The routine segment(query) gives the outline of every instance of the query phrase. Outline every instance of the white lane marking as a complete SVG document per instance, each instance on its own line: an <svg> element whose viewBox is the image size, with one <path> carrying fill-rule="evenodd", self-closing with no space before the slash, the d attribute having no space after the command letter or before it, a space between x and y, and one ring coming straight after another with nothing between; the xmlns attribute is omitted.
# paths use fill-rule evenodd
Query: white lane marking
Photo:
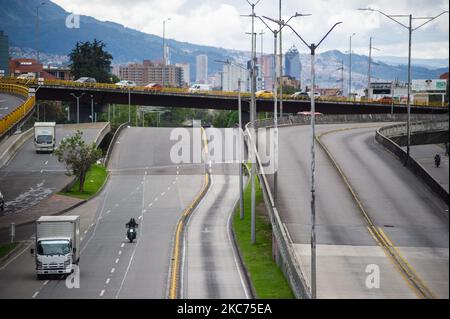
<svg viewBox="0 0 450 319"><path fill-rule="evenodd" d="M49 280L46 280L43 284L43 286L46 286L48 284Z"/></svg>
<svg viewBox="0 0 450 319"><path fill-rule="evenodd" d="M39 291L36 291L33 295L32 297L33 299L36 298L36 297L39 293Z"/></svg>
<svg viewBox="0 0 450 319"><path fill-rule="evenodd" d="M115 268L112 268L111 271L111 273L114 273L115 272Z"/></svg>
<svg viewBox="0 0 450 319"><path fill-rule="evenodd" d="M140 239L137 243L134 248L127 267L120 286L116 294L115 299L118 299L119 295L121 291L125 281L130 268L134 258L137 248L139 245L141 241ZM143 208L145 201L145 184L144 182L142 196L142 202L141 204ZM144 225L142 222L141 227L141 236L143 235L144 229ZM143 181L146 182L145 181L146 177L144 175Z"/></svg>
<svg viewBox="0 0 450 319"><path fill-rule="evenodd" d="M107 214L108 214L112 211L110 210L109 210L104 213Z"/></svg>
<svg viewBox="0 0 450 319"><path fill-rule="evenodd" d="M172 184L175 185L176 181L173 181Z"/></svg>
<svg viewBox="0 0 450 319"><path fill-rule="evenodd" d="M96 224L94 223L93 223L89 226L92 227Z"/></svg>
<svg viewBox="0 0 450 319"><path fill-rule="evenodd" d="M167 193L163 192L162 191L161 196L163 196Z"/></svg>
<svg viewBox="0 0 450 319"><path fill-rule="evenodd" d="M149 174L147 173L149 172L145 171L145 175Z"/></svg>
<svg viewBox="0 0 450 319"><path fill-rule="evenodd" d="M122 250L119 250L118 254L121 255L122 254Z"/></svg>
<svg viewBox="0 0 450 319"><path fill-rule="evenodd" d="M26 246L24 250L22 250L19 254L12 258L6 263L1 267L0 266L0 270L3 270L5 268L12 262L20 256L26 251L27 251L32 244L30 242L30 244Z"/></svg>
<svg viewBox="0 0 450 319"><path fill-rule="evenodd" d="M153 204L154 203L151 203L147 206L151 207Z"/></svg>
<svg viewBox="0 0 450 319"><path fill-rule="evenodd" d="M104 288L100 293L100 296L103 296L105 292Z"/></svg>
<svg viewBox="0 0 450 319"><path fill-rule="evenodd" d="M154 201L158 201L158 197L156 197Z"/></svg>
<svg viewBox="0 0 450 319"><path fill-rule="evenodd" d="M46 166L48 163L48 159L45 163Z"/></svg>
<svg viewBox="0 0 450 319"><path fill-rule="evenodd" d="M170 190L171 188L172 187L168 186L167 190Z"/></svg>
<svg viewBox="0 0 450 319"><path fill-rule="evenodd" d="M40 172L42 174L44 170L42 168Z"/></svg>
<svg viewBox="0 0 450 319"><path fill-rule="evenodd" d="M110 278L107 278L106 282L105 283L105 284L109 284L110 280Z"/></svg>
<svg viewBox="0 0 450 319"><path fill-rule="evenodd" d="M80 241L83 241L83 237L80 237Z"/></svg>
<svg viewBox="0 0 450 319"><path fill-rule="evenodd" d="M119 258L118 257L115 261L116 265L119 261Z"/></svg>
<svg viewBox="0 0 450 319"><path fill-rule="evenodd" d="M85 235L88 231L87 228L84 232Z"/></svg>
<svg viewBox="0 0 450 319"><path fill-rule="evenodd" d="M142 218L142 216L139 216L138 219L141 220Z"/></svg>
<svg viewBox="0 0 450 319"><path fill-rule="evenodd" d="M124 247L124 243L122 243L121 246L122 249Z"/></svg>
<svg viewBox="0 0 450 319"><path fill-rule="evenodd" d="M118 207L119 205L120 204L115 204L115 207Z"/></svg>

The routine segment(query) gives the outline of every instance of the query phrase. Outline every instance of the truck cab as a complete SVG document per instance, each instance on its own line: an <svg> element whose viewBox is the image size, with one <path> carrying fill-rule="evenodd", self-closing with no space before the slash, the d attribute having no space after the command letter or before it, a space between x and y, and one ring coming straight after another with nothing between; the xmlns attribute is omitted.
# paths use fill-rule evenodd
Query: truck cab
<svg viewBox="0 0 450 319"><path fill-rule="evenodd" d="M56 122L36 122L34 125L34 143L37 154L38 153L43 151L48 152L53 152L56 146Z"/></svg>
<svg viewBox="0 0 450 319"><path fill-rule="evenodd" d="M36 222L36 234L35 247L30 250L35 259L37 279L41 279L45 276L50 275L70 275L74 270L74 264L78 264L79 260L79 216L41 216Z"/></svg>

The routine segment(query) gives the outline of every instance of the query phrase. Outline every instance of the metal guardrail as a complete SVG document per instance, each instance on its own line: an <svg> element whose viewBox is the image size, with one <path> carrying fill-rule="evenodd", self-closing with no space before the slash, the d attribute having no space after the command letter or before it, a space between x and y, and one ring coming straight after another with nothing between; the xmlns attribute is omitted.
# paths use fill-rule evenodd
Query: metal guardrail
<svg viewBox="0 0 450 319"><path fill-rule="evenodd" d="M160 90L156 90L142 86L128 87L123 87L107 83L79 83L74 81L64 80L58 80L46 79L43 86L51 86L69 88L103 89L109 89L123 91L144 92L154 94L185 94L197 96L220 97L232 97L237 98L238 92L210 91L194 92L190 93L188 88L165 87ZM388 105L372 99L362 99L358 101L344 97L323 96L317 99L317 102L327 102L347 104L364 105L370 104L384 106ZM0 82L24 85L38 85L38 80L25 80L8 77L0 78ZM448 102L443 106L439 103L435 103L416 103L412 106L426 106L438 108L448 108ZM293 98L291 95L282 94L284 101L309 101L309 99L302 97ZM243 99L251 97L250 93L244 92L240 94ZM393 106L407 106L403 103L397 103ZM273 98L258 98L260 99L273 100Z"/></svg>
<svg viewBox="0 0 450 319"><path fill-rule="evenodd" d="M410 126L411 133L423 132L430 131L438 131L449 130L449 123L448 118L447 120L433 121L428 121L412 122ZM400 123L402 124L391 125L393 126L384 127L379 130L384 136L389 137L399 136L407 134L407 123Z"/></svg>
<svg viewBox="0 0 450 319"><path fill-rule="evenodd" d="M254 128L249 129L250 123L248 123L245 128L245 137L248 149L254 148L256 156L256 166L261 187L262 187L264 200L269 213L272 227L273 235L275 239L276 249L276 260L285 275L296 298L301 299L311 299L310 288L305 279L306 278L300 266L300 264L296 256L292 241L288 235L275 204L264 169L259 156L256 150L256 146L253 142L251 130Z"/></svg>
<svg viewBox="0 0 450 319"><path fill-rule="evenodd" d="M35 97L28 97L28 87L23 85L4 83L0 82L0 92L9 94L14 95L18 95L24 97L25 102L15 109L10 113L0 120L0 137L4 135L8 131L12 128L28 115L28 114L33 108L35 104Z"/></svg>

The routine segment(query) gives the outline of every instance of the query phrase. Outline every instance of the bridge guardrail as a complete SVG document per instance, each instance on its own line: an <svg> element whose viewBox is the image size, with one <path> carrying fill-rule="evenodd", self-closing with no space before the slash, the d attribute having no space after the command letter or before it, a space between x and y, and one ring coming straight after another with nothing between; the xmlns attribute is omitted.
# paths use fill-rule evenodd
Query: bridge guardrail
<svg viewBox="0 0 450 319"><path fill-rule="evenodd" d="M122 124L116 129L108 147L107 152L104 158L104 163L103 163L106 168L108 167L109 160L112 152L112 150L116 142L118 136L125 126L129 125L131 123L127 122Z"/></svg>
<svg viewBox="0 0 450 319"><path fill-rule="evenodd" d="M406 162L406 166L427 185L434 191L436 195L442 199L448 206L449 202L449 192L437 181L433 178L423 166L410 156L407 161L407 153L396 143L390 138L397 135L400 129L406 130L406 124L399 124L381 128L376 131L375 139L378 142L389 151L399 158L400 161L404 163ZM429 127L432 122L428 121L424 122L415 123L414 127ZM438 126L445 125L444 120L439 122L436 122ZM447 131L449 127L447 119L446 125Z"/></svg>
<svg viewBox="0 0 450 319"><path fill-rule="evenodd" d="M21 85L16 84L4 83L0 82L0 92L15 95L23 96L26 101L10 113L0 120L0 138L8 131L21 121L22 119L26 117L33 108L35 104L35 97L28 97L28 87Z"/></svg>
<svg viewBox="0 0 450 319"><path fill-rule="evenodd" d="M275 258L277 263L285 275L296 298L301 299L311 299L310 289L295 253L293 244L281 219L277 209L261 161L253 141L251 131L253 128L249 129L250 123L246 124L245 138L249 151L252 147L255 151L256 157L256 162L252 165L256 165L257 173L263 192L264 201L270 217L273 233L273 237L275 241L274 245Z"/></svg>
<svg viewBox="0 0 450 319"><path fill-rule="evenodd" d="M109 89L127 91L129 90L135 92L148 92L154 94L160 94L164 93L198 95L225 97L237 97L238 92L210 91L203 91L200 93L189 93L187 88L164 87L159 91L146 88L142 86L130 87L120 87L114 84L106 83L79 83L74 81L51 79L46 79L44 83L49 86L71 87L99 89ZM373 99L366 99L356 100L344 97L334 96L322 96L317 99L317 102L326 102L361 105L365 105L370 104L383 106L390 105ZM38 85L38 79L30 80L25 80L9 77L5 77L0 79L3 83L8 83L26 85ZM420 103L416 102L413 106L420 107L426 106L436 108L448 108L448 101L443 106L441 102ZM309 101L309 99L302 97L293 98L291 95L283 94L283 99L286 101ZM242 92L240 97L247 99L251 97L250 93L246 92ZM406 106L406 103L394 103L394 106ZM264 100L273 100L273 98L257 98Z"/></svg>

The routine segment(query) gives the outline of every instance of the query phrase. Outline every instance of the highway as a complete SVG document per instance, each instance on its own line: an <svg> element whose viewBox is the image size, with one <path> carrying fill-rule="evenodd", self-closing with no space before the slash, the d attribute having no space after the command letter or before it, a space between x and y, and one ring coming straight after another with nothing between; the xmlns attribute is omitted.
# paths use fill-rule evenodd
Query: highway
<svg viewBox="0 0 450 319"><path fill-rule="evenodd" d="M381 124L317 125L318 133L340 129L372 126L366 129L344 130L323 136L323 141L344 171L377 228L387 235L436 296L448 299L448 213L446 205L427 189L425 185L401 165L396 158L374 142L375 131ZM342 178L322 148L316 145L316 200L317 222L317 291L319 298L417 298L418 294L399 273L395 264L385 253L369 230L367 222L357 202L348 190ZM296 252L308 281L310 277L310 126L280 128L280 158L278 178L278 209L293 241ZM380 271L380 288L369 288L366 284L367 277L375 265Z"/></svg>
<svg viewBox="0 0 450 319"><path fill-rule="evenodd" d="M5 94L0 93L0 119L1 119L10 113L16 108L20 106L24 101L23 99L13 95Z"/></svg>
<svg viewBox="0 0 450 319"><path fill-rule="evenodd" d="M36 153L34 147L33 139L31 136L9 162L9 163L0 169L0 180L1 190L5 198L5 210L3 214L7 215L12 213L17 214L36 204L52 194L59 191L67 184L70 179L65 175L66 171L63 163L58 162L57 158L51 153ZM78 126L74 125L58 125L56 131L56 143L58 144L64 138L74 134L78 128L83 129L83 139L91 143L95 141L96 137L105 125L105 123L98 123L94 124L86 124Z"/></svg>
<svg viewBox="0 0 450 319"><path fill-rule="evenodd" d="M211 178L211 185L206 195L193 214L189 221L186 238L186 248L183 275L182 298L195 299L205 299L209 298L220 299L247 299L251 296L244 277L244 270L241 269L232 239L231 228L232 213L239 198L239 165L230 163L221 163L221 161L212 161L209 171ZM209 141L213 140L214 130L206 129L206 134ZM223 161L231 161L236 159L236 153L228 156L224 155ZM223 135L224 130L220 129Z"/></svg>

